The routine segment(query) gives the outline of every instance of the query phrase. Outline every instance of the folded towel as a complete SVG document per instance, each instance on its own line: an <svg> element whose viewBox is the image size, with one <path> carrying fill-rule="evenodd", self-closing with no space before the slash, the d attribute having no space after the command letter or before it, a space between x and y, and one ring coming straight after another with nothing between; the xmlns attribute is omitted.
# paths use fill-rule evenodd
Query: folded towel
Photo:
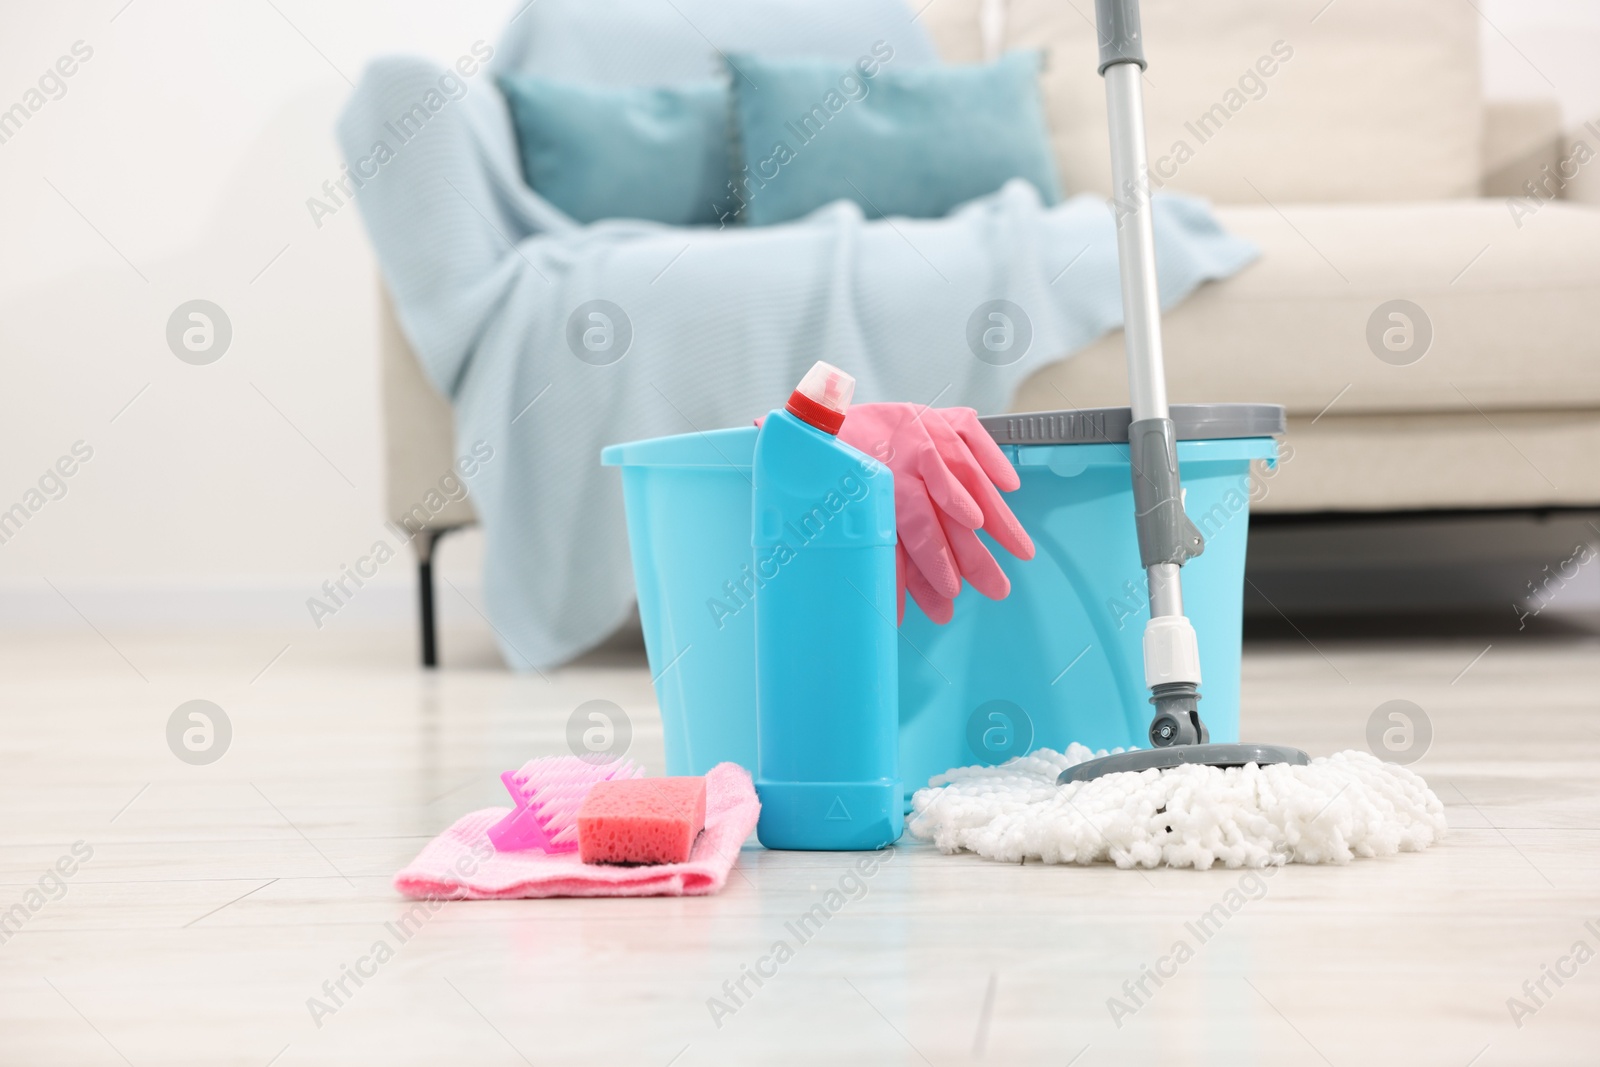
<svg viewBox="0 0 1600 1067"><path fill-rule="evenodd" d="M395 888L405 896L423 899L508 899L565 896L650 896L709 895L723 888L741 846L755 829L760 807L748 772L736 764L723 762L706 774L706 811L704 828L687 862L635 867L587 865L574 853L550 855L535 851L497 853L489 842L486 831L510 809L490 808L467 814L429 843L411 863L394 877Z"/></svg>

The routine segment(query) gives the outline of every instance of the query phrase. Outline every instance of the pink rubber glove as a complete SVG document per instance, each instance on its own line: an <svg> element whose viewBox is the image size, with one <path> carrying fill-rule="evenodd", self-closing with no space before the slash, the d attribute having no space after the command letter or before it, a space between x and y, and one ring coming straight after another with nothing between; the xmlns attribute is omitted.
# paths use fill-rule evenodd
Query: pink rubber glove
<svg viewBox="0 0 1600 1067"><path fill-rule="evenodd" d="M885 463L894 474L896 500L898 616L902 622L907 591L930 619L939 624L948 623L963 578L987 598L1001 599L1010 593L1009 580L974 532L981 527L1018 559L1032 559L1035 546L999 493L1018 489L1021 480L970 408L935 409L908 403L853 404L839 433L839 439Z"/></svg>

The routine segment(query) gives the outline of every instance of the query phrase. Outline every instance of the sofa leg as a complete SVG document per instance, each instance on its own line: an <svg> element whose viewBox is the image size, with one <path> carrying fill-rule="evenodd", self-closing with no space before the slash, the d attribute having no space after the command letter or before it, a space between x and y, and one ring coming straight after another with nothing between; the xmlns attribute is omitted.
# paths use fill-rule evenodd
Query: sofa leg
<svg viewBox="0 0 1600 1067"><path fill-rule="evenodd" d="M448 527L441 529L424 529L415 536L413 544L418 560L419 623L422 667L430 669L437 666L436 609L432 561L438 542L453 528Z"/></svg>
<svg viewBox="0 0 1600 1067"><path fill-rule="evenodd" d="M421 662L424 669L437 667L436 628L432 565L431 555L420 558L418 566L418 580L420 611Z"/></svg>
<svg viewBox="0 0 1600 1067"><path fill-rule="evenodd" d="M447 533L463 528L463 523L435 529L424 529L413 536L413 545L418 561L419 625L421 644L421 663L424 668L435 668L437 664L436 612L432 562L439 543Z"/></svg>

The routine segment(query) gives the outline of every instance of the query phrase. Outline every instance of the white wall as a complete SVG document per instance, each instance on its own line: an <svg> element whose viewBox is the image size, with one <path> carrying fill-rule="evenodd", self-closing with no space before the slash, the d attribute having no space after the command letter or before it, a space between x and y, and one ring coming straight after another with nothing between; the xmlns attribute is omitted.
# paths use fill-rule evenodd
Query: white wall
<svg viewBox="0 0 1600 1067"><path fill-rule="evenodd" d="M1485 93L1492 98L1557 98L1562 104L1569 127L1600 116L1600 8L1598 0L1472 0L1481 12Z"/></svg>
<svg viewBox="0 0 1600 1067"><path fill-rule="evenodd" d="M46 580L99 623L306 622L304 599L378 535L382 473L375 377L374 269L358 216L345 210L316 229L304 203L338 167L330 126L366 60L402 50L450 59L479 39L491 40L521 0L389 0L205 2L186 0L99 0L91 3L7 5L0 17L0 108L8 107L79 40L94 54L0 151L0 510L11 506L80 439L93 448L93 458L0 551L0 625L83 624ZM1573 119L1600 112L1600 5L1591 0L1483 0L1485 77L1491 96L1560 95ZM174 307L196 297L221 304L233 323L233 346L215 365L187 366L167 349L163 329ZM409 574L399 561L338 620L409 617ZM477 556L471 536L446 548L443 566L463 586L475 576Z"/></svg>
<svg viewBox="0 0 1600 1067"><path fill-rule="evenodd" d="M306 620L304 598L375 539L380 521L381 462L374 354L374 265L354 209L314 224L304 203L338 167L331 125L367 60L382 53L413 52L451 60L480 38L493 41L511 10L506 1L345 0L335 5L302 0L218 4L190 0L106 0L85 4L7 5L0 17L0 108L8 108L79 40L93 54L0 151L0 510L15 502L80 439L94 454L67 482L67 495L46 505L0 549L0 625L52 620L82 624L43 579L48 578L97 621ZM230 317L235 335L227 354L209 367L180 363L164 341L167 318L177 305L195 297L217 302ZM408 568L398 561L382 577L395 594L371 593L352 604L355 616L407 609ZM476 552L464 541L447 547L443 563L461 579L476 572Z"/></svg>

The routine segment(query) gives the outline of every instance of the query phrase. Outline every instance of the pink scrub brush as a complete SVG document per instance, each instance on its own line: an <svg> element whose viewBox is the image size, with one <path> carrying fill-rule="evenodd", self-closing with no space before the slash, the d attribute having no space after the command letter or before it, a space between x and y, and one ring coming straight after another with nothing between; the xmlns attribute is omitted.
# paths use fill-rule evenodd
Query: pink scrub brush
<svg viewBox="0 0 1600 1067"><path fill-rule="evenodd" d="M487 834L496 850L502 852L538 850L551 855L578 850L577 813L589 792L598 782L635 779L642 776L643 768L628 760L599 763L575 756L534 758L517 771L506 771L500 776L515 804L514 810L488 829Z"/></svg>

